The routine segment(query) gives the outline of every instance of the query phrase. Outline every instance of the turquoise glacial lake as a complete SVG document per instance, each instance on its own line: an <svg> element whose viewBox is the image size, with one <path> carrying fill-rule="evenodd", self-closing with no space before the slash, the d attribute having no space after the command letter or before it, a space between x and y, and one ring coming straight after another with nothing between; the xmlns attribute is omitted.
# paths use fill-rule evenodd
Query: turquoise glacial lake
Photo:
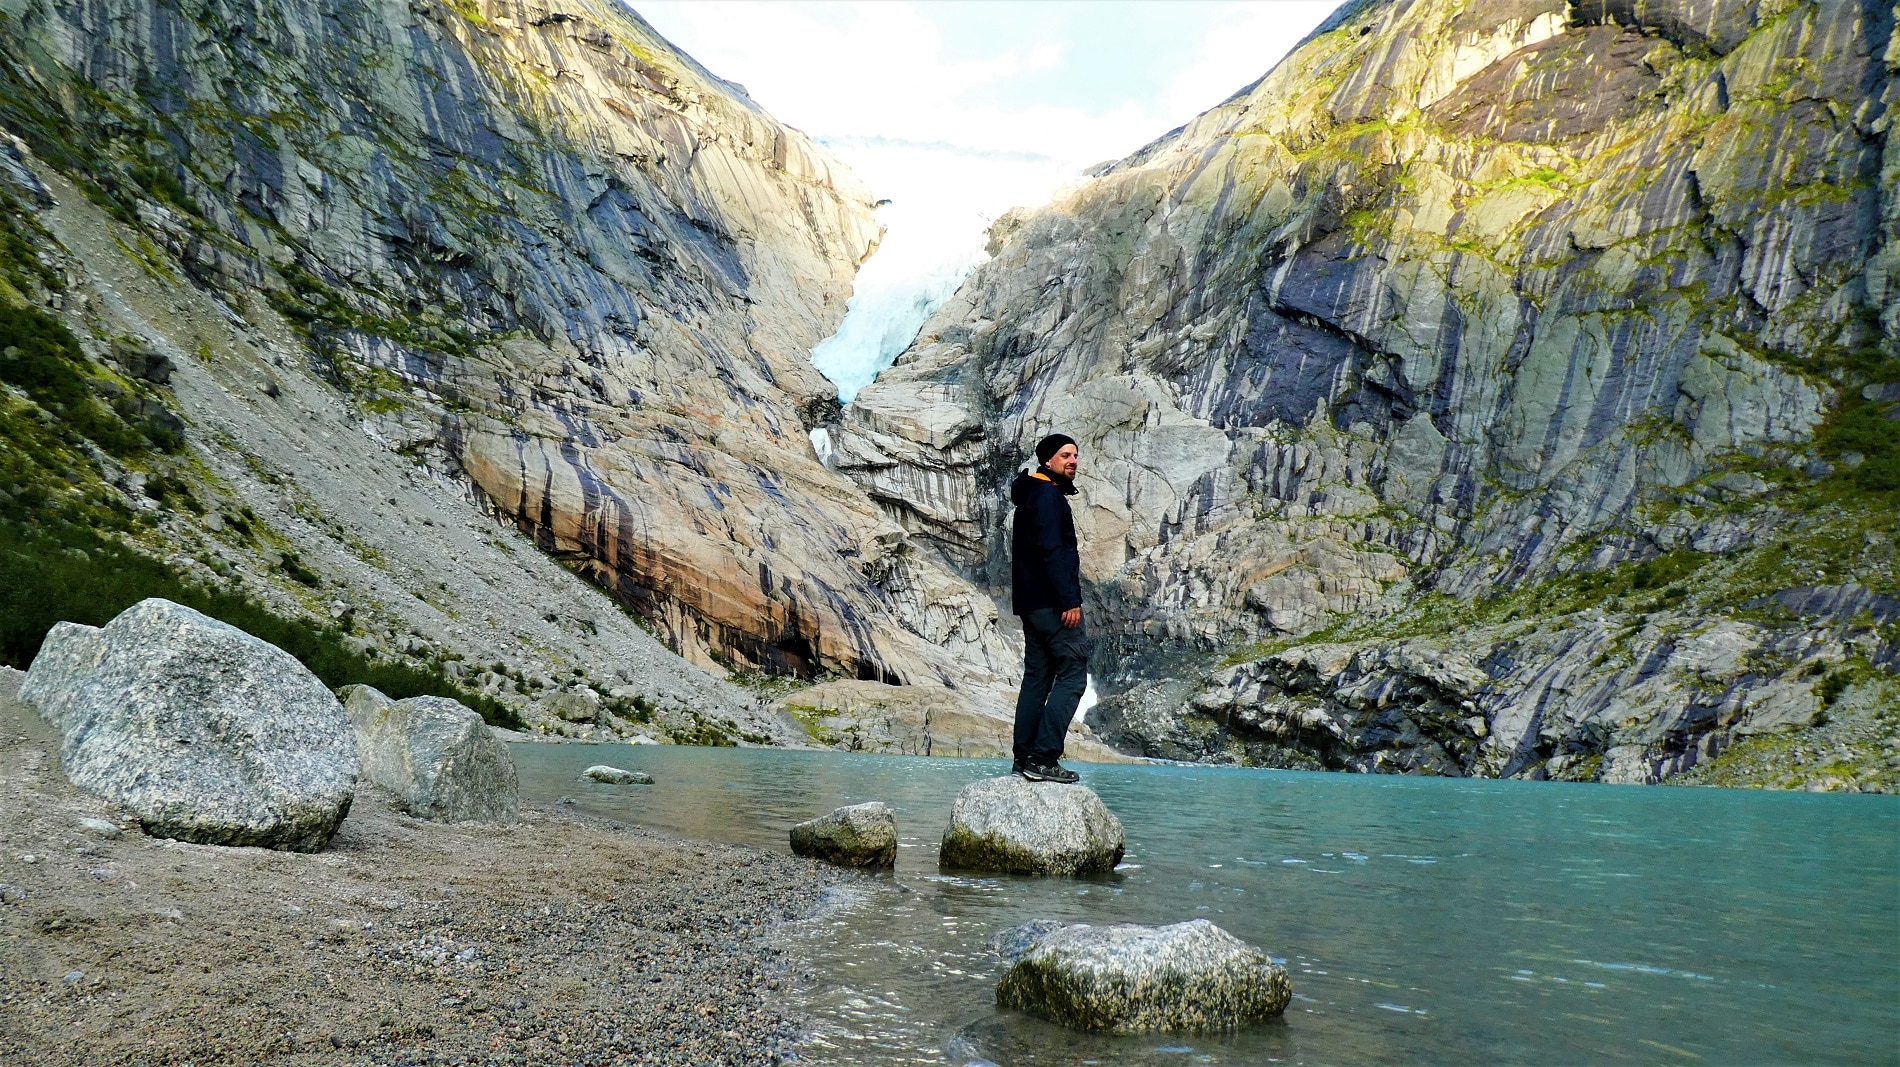
<svg viewBox="0 0 1900 1067"><path fill-rule="evenodd" d="M867 878L789 936L799 969L794 996L817 1023L803 1060L817 1064L1085 1065L1491 1063L1778 1064L1900 1064L1900 798L1302 773L1202 767L1075 765L1127 828L1128 857L1115 874L1087 881L940 874L935 854L958 788L1007 771L1003 761L884 757L794 751L515 744L525 799L573 798L581 811L677 835L787 851L787 828L843 804L880 800L896 808L901 842L895 875ZM1002 970L986 947L992 934L1037 917L1089 923L1168 923L1204 917L1285 962L1296 996L1283 1018L1227 1034L1109 1038L1077 1034L995 1006L992 989ZM577 780L583 767L602 762L652 773L655 787L608 787Z"/></svg>

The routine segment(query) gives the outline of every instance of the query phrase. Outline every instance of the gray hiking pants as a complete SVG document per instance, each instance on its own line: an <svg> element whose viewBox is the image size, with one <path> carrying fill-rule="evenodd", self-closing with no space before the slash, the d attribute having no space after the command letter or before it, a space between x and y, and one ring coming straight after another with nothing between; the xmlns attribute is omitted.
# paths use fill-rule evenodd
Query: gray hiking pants
<svg viewBox="0 0 1900 1067"><path fill-rule="evenodd" d="M1090 649L1083 624L1072 628L1063 626L1059 612L1052 609L1038 609L1022 617L1025 640L1024 675L1015 711L1013 753L1016 761L1042 766L1054 765L1062 755L1066 732L1087 684L1087 668Z"/></svg>

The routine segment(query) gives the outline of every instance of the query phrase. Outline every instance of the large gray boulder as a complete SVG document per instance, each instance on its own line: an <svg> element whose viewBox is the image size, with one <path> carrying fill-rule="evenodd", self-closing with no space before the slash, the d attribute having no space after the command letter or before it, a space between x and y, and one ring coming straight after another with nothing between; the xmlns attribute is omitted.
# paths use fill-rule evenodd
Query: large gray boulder
<svg viewBox="0 0 1900 1067"><path fill-rule="evenodd" d="M1123 827L1092 790L1079 785L1028 781L1013 776L979 780L962 789L955 800L951 823L941 843L940 862L950 868L1025 874L1082 875L1109 872L1121 861L1125 842Z"/></svg>
<svg viewBox="0 0 1900 1067"><path fill-rule="evenodd" d="M438 821L511 822L519 813L517 770L505 746L494 738L478 714L455 700L427 695L395 701L368 685L351 685L339 691L355 734L364 776L396 795L401 806L412 815Z"/></svg>
<svg viewBox="0 0 1900 1067"><path fill-rule="evenodd" d="M341 705L319 679L288 653L229 625L163 599L148 599L126 610L102 628L60 622L49 632L23 683L19 697L62 733L60 756L64 772L74 784L118 804L136 816L147 834L195 842L316 852L326 844L350 808L358 769L355 738Z"/></svg>
<svg viewBox="0 0 1900 1067"><path fill-rule="evenodd" d="M1202 918L1166 926L1123 924L1100 927L1078 924L1047 931L1034 938L997 985L997 1003L1076 1029L1124 1034L1155 1032L1224 1030L1283 1012L1292 995L1286 971L1268 956Z"/></svg>
<svg viewBox="0 0 1900 1067"><path fill-rule="evenodd" d="M894 811L886 804L873 802L841 807L821 817L793 826L790 831L790 844L796 854L847 867L894 868L897 840Z"/></svg>

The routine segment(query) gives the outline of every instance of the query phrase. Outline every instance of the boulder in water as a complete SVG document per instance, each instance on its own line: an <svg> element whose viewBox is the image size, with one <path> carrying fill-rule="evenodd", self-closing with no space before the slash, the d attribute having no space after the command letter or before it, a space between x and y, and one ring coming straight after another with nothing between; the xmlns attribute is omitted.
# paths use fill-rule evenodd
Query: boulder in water
<svg viewBox="0 0 1900 1067"><path fill-rule="evenodd" d="M796 854L847 867L890 868L894 866L897 843L894 811L883 803L873 802L837 808L824 816L793 826L790 831L790 845Z"/></svg>
<svg viewBox="0 0 1900 1067"><path fill-rule="evenodd" d="M997 1003L1079 1030L1129 1034L1170 1031L1226 1030L1283 1012L1292 994L1285 969L1258 950L1203 919L1163 926L1124 924L1097 927L1079 924L1048 931L1034 938L997 985Z"/></svg>
<svg viewBox="0 0 1900 1067"><path fill-rule="evenodd" d="M593 765L583 771L581 777L598 783L619 785L632 784L649 785L654 784L654 779L648 773L623 769L607 765Z"/></svg>
<svg viewBox="0 0 1900 1067"><path fill-rule="evenodd" d="M396 701L368 685L351 685L338 691L355 732L363 775L394 794L403 808L417 817L446 822L467 821L506 822L518 817L518 775L509 752L491 733L479 715L456 700L425 695Z"/></svg>
<svg viewBox="0 0 1900 1067"><path fill-rule="evenodd" d="M1028 781L1012 776L975 781L959 792L940 850L940 863L950 868L1023 874L1086 875L1110 871L1119 863L1125 849L1122 825L1091 789L1078 785Z"/></svg>
<svg viewBox="0 0 1900 1067"><path fill-rule="evenodd" d="M150 835L210 844L259 846L306 852L323 848L349 810L358 771L355 737L341 705L319 679L288 653L238 629L172 602L154 598L133 605L100 629L63 622L49 632L21 687L20 697L62 733L61 766L72 783L127 808Z"/></svg>

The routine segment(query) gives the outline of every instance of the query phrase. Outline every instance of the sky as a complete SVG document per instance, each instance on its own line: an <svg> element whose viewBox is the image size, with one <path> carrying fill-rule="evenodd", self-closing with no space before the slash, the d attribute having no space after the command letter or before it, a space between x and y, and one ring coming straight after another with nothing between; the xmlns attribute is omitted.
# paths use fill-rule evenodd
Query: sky
<svg viewBox="0 0 1900 1067"><path fill-rule="evenodd" d="M1030 2L936 0L804 3L787 0L635 0L632 6L658 30L720 77L746 85L750 96L778 118L819 139L877 138L948 144L970 151L1045 156L1077 169L1130 153L1256 80L1333 10L1330 0Z"/></svg>
<svg viewBox="0 0 1900 1067"><path fill-rule="evenodd" d="M793 0L633 0L632 6L659 32L720 78L743 85L751 98L778 119L805 132L852 168L877 197L891 201L877 210L885 239L857 277L848 313L837 334L812 350L813 363L834 382L846 404L908 345L926 319L985 258L986 229L1008 207L1039 205L1094 166L1131 153L1254 82L1333 11L1332 0L1118 0L873 0L869 2L797 2Z"/></svg>

